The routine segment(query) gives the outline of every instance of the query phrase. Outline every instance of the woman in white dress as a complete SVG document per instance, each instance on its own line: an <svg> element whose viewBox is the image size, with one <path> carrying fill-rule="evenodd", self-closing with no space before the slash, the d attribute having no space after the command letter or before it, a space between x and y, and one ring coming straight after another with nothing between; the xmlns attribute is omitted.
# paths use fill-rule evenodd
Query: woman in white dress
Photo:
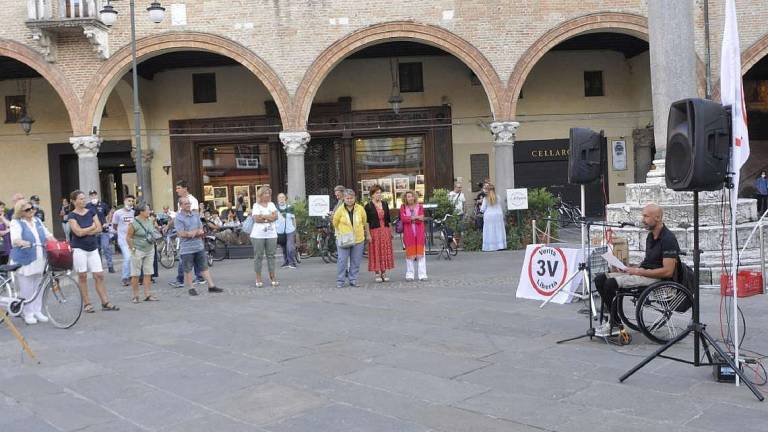
<svg viewBox="0 0 768 432"><path fill-rule="evenodd" d="M494 251L506 249L507 245L504 218L504 212L499 201L493 184L487 183L487 193L482 202L481 207L483 214L483 240L482 251Z"/></svg>

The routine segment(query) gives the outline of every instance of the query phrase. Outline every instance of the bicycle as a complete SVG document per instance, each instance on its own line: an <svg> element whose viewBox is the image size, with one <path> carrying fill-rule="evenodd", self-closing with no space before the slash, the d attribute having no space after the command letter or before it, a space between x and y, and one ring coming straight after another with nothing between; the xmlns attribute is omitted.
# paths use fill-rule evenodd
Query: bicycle
<svg viewBox="0 0 768 432"><path fill-rule="evenodd" d="M439 232L439 238L441 241L441 247L438 253L438 257L442 258L444 255L446 260L451 260L451 256L456 257L458 253L458 246L452 229L448 227L446 222L449 217L455 216L451 214L446 214L442 219L432 221Z"/></svg>
<svg viewBox="0 0 768 432"><path fill-rule="evenodd" d="M54 269L46 262L42 279L31 298L22 298L16 287L15 278L15 272L22 266L18 264L6 265L0 265L0 307L4 308L10 316L17 317L22 314L23 306L37 299L39 295L43 295L42 302L43 310L55 327L63 329L67 329L75 325L82 314L83 302L78 283L70 276L71 270L66 271Z"/></svg>
<svg viewBox="0 0 768 432"><path fill-rule="evenodd" d="M559 218L559 223L561 227L565 228L572 223L576 223L582 219L582 215L581 210L577 207L570 204L562 200L561 196L558 193L558 200L554 208L558 212Z"/></svg>
<svg viewBox="0 0 768 432"><path fill-rule="evenodd" d="M214 232L209 228L204 228L206 233L204 239L204 243L209 267L213 265L214 262L221 261L228 255L228 247L224 241L216 237Z"/></svg>
<svg viewBox="0 0 768 432"><path fill-rule="evenodd" d="M314 248L309 247L309 245L301 246L297 248L299 259L305 259L314 256L320 256L325 263L336 263L338 257L333 238L332 231L330 227L330 223L327 218L323 218L315 225Z"/></svg>
<svg viewBox="0 0 768 432"><path fill-rule="evenodd" d="M175 229L168 229L163 235L162 239L158 240L159 245L157 245L160 264L167 269L173 268L176 260L179 242L176 233Z"/></svg>

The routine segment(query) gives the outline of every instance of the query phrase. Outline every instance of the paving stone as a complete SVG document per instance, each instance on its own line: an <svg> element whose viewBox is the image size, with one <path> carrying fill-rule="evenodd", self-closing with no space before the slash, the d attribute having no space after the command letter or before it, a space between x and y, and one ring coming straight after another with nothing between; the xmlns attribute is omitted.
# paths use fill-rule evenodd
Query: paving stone
<svg viewBox="0 0 768 432"><path fill-rule="evenodd" d="M745 432L764 432L768 427L768 417L765 411L728 403L716 403L706 408L703 413L686 423L686 426L699 430L716 431L733 430L737 430Z"/></svg>
<svg viewBox="0 0 768 432"><path fill-rule="evenodd" d="M15 400L23 402L32 401L41 397L58 394L64 391L63 387L53 383L36 375L25 374L16 376L0 381L0 392Z"/></svg>
<svg viewBox="0 0 768 432"><path fill-rule="evenodd" d="M205 402L220 395L247 387L259 381L259 377L238 373L209 364L201 364L172 370L160 370L153 374L140 378L141 381L150 386L155 387L180 396L185 399L200 402Z"/></svg>
<svg viewBox="0 0 768 432"><path fill-rule="evenodd" d="M148 391L140 395L117 399L105 404L107 408L133 423L147 429L157 429L204 416L212 413L200 406L163 391Z"/></svg>
<svg viewBox="0 0 768 432"><path fill-rule="evenodd" d="M338 378L344 381L352 382L392 392L435 403L448 404L487 391L488 387L446 379L418 372L410 371L383 366L375 366Z"/></svg>
<svg viewBox="0 0 768 432"><path fill-rule="evenodd" d="M325 405L327 401L313 393L283 385L271 383L266 383L236 391L227 392L227 394L211 401L208 406L220 412L250 424L261 425L275 422L287 417L295 416L309 409Z"/></svg>
<svg viewBox="0 0 768 432"><path fill-rule="evenodd" d="M499 365L493 365L467 374L460 377L462 381L481 385L509 393L525 395L552 400L560 400L590 386L590 381L578 377L578 375L567 368L567 363L565 367L547 372L543 372L527 369L523 366L518 368L512 367L503 367Z"/></svg>
<svg viewBox="0 0 768 432"><path fill-rule="evenodd" d="M117 421L118 417L91 401L86 400L69 393L63 393L37 398L33 401L24 402L27 408L35 411L35 414L58 429L65 431L79 430L89 426L97 425Z"/></svg>
<svg viewBox="0 0 768 432"><path fill-rule="evenodd" d="M265 430L253 425L250 425L218 414L214 414L184 422L165 428L160 429L161 432L208 432L212 431L221 432L265 432Z"/></svg>
<svg viewBox="0 0 768 432"><path fill-rule="evenodd" d="M428 428L396 419L349 406L334 404L334 405L313 409L303 414L276 424L264 426L270 432L326 431L343 432L388 432L392 431L405 432L427 432Z"/></svg>
<svg viewBox="0 0 768 432"><path fill-rule="evenodd" d="M451 356L433 352L411 349L402 348L388 354L375 358L375 363L388 366L421 372L440 377L450 378L483 368L491 364L487 362L474 360L458 356Z"/></svg>

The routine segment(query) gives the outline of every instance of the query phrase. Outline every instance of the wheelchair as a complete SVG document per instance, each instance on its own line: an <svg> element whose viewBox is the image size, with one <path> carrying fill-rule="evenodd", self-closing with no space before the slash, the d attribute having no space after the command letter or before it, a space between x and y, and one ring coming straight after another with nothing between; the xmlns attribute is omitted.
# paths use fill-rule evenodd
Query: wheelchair
<svg viewBox="0 0 768 432"><path fill-rule="evenodd" d="M642 333L653 342L660 344L665 344L687 329L693 318L693 271L686 265L679 260L672 280L662 280L646 286L627 288L619 288L610 307L612 317L614 310L623 325L631 329ZM631 337L620 327L619 343L624 344L631 342Z"/></svg>

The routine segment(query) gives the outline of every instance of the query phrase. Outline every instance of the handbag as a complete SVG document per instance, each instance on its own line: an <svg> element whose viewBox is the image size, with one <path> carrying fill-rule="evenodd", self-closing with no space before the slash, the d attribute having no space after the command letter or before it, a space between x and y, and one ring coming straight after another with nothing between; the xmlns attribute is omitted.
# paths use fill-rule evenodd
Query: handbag
<svg viewBox="0 0 768 432"><path fill-rule="evenodd" d="M394 226L395 224L395 232L398 234L402 234L404 229L403 223L401 219L399 218L398 217L395 221Z"/></svg>
<svg viewBox="0 0 768 432"><path fill-rule="evenodd" d="M349 232L347 233L342 233L337 235L337 246L341 248L349 248L355 246L355 239L354 232Z"/></svg>
<svg viewBox="0 0 768 432"><path fill-rule="evenodd" d="M253 229L254 225L254 220L252 216L248 216L242 225L242 231L250 235Z"/></svg>

